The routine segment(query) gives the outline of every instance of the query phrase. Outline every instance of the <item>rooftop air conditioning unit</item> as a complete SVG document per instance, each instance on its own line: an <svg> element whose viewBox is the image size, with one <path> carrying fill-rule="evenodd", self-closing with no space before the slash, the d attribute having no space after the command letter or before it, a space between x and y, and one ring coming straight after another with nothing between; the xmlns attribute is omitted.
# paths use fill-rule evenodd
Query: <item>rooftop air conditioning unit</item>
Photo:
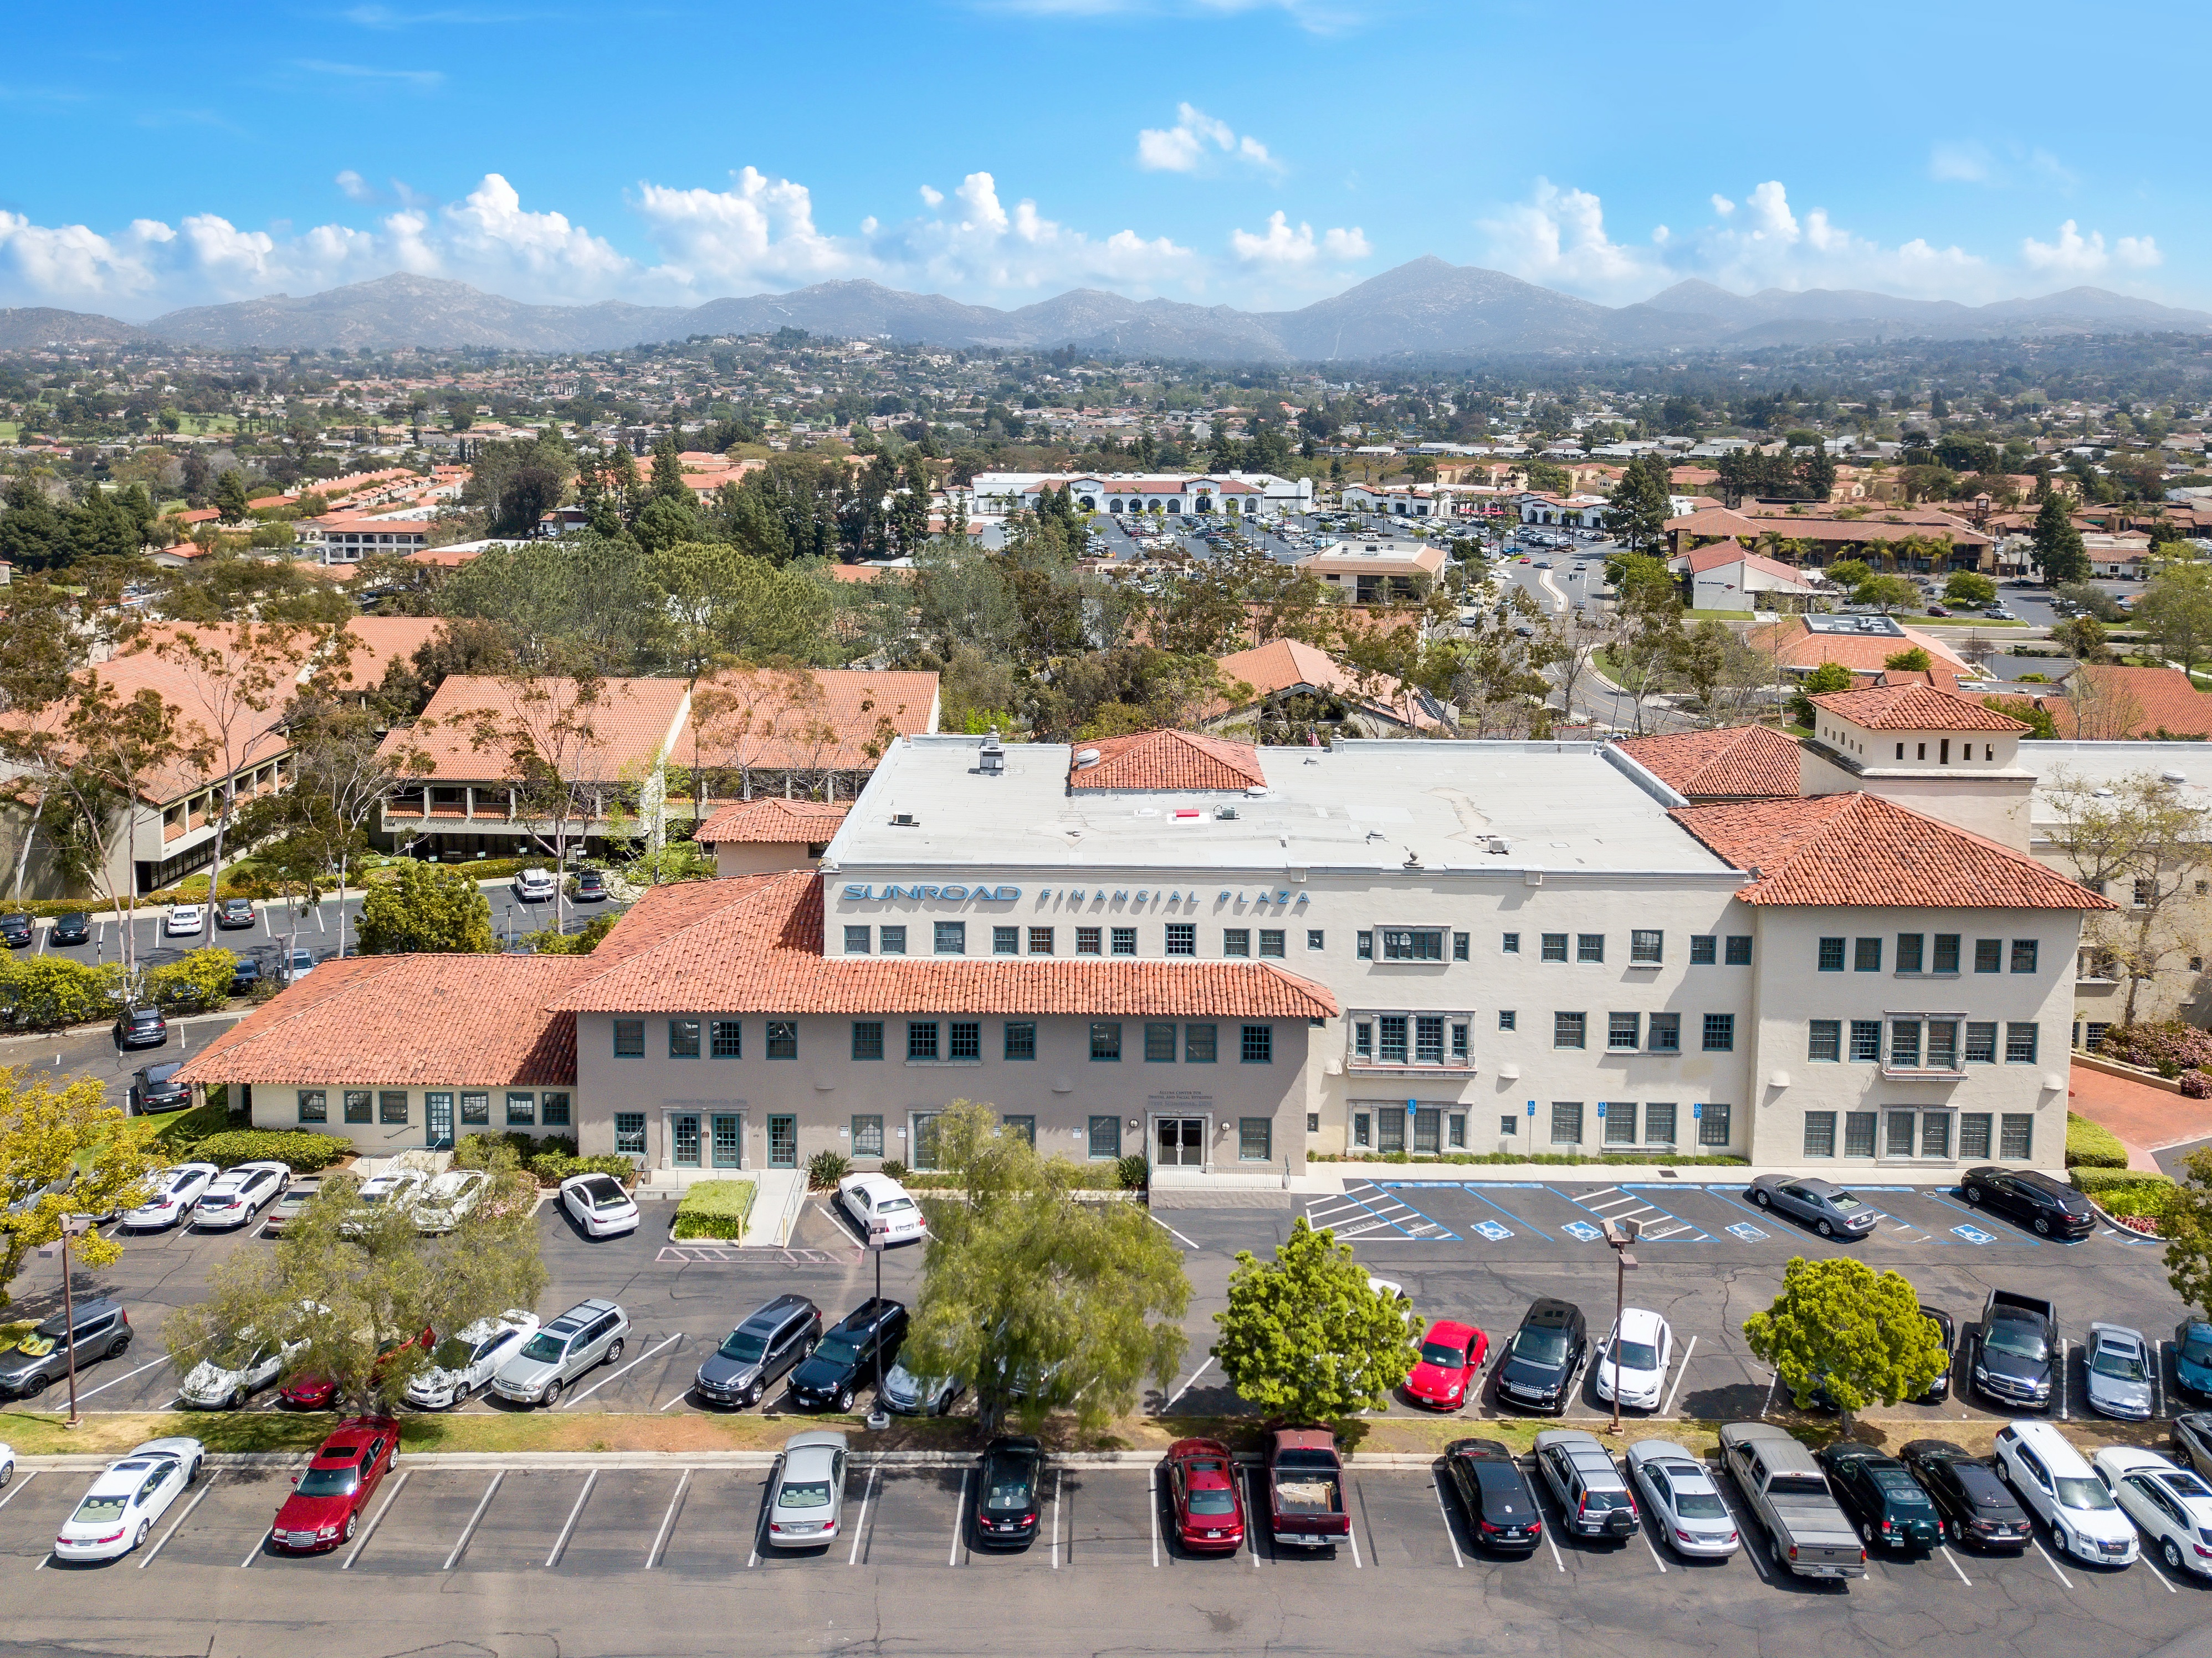
<svg viewBox="0 0 2212 1658"><path fill-rule="evenodd" d="M892 814L890 822L892 826L907 827L915 826L916 820L911 812L896 812Z"/></svg>

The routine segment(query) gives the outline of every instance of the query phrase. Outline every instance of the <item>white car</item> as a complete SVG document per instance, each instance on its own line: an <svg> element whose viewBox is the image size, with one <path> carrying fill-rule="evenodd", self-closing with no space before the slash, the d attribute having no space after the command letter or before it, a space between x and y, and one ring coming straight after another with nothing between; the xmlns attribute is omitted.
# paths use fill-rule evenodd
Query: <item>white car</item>
<svg viewBox="0 0 2212 1658"><path fill-rule="evenodd" d="M589 1238L599 1238L635 1230L640 1222L638 1206L619 1180L605 1173L591 1173L568 1177L559 1187L562 1206Z"/></svg>
<svg viewBox="0 0 2212 1658"><path fill-rule="evenodd" d="M155 1523L199 1473L206 1448L197 1439L178 1436L149 1441L99 1474L77 1508L64 1523L53 1546L53 1558L64 1561L94 1561L117 1558L143 1545Z"/></svg>
<svg viewBox="0 0 2212 1658"><path fill-rule="evenodd" d="M287 1163L264 1160L237 1165L212 1180L197 1202L191 1218L194 1227L201 1230L229 1230L250 1224L258 1218L262 1210L282 1196L289 1184L291 1170Z"/></svg>
<svg viewBox="0 0 2212 1658"><path fill-rule="evenodd" d="M428 1183L425 1175L417 1170L401 1169L373 1176L361 1186L355 1199L360 1218L342 1222L342 1231L350 1235L364 1230L368 1224L394 1209L411 1209Z"/></svg>
<svg viewBox="0 0 2212 1658"><path fill-rule="evenodd" d="M537 1315L520 1309L511 1309L498 1318L479 1321L441 1341L433 1351L430 1363L410 1381L405 1391L405 1400L420 1410L438 1410L456 1407L487 1385L501 1365L514 1356L541 1325Z"/></svg>
<svg viewBox="0 0 2212 1658"><path fill-rule="evenodd" d="M203 904L179 904L170 907L164 922L164 935L169 937L198 936L205 927L206 909Z"/></svg>
<svg viewBox="0 0 2212 1658"><path fill-rule="evenodd" d="M2196 1472L2180 1467L2159 1454L2129 1447L2108 1447L2096 1452L2092 1462L2096 1473L2128 1516L2154 1544L2169 1569L2212 1576L2212 1489Z"/></svg>
<svg viewBox="0 0 2212 1658"><path fill-rule="evenodd" d="M1741 1542L1735 1521L1704 1464L1680 1446L1652 1439L1631 1445L1626 1457L1631 1475L1648 1501L1659 1526L1679 1552L1691 1558L1724 1558L1735 1552Z"/></svg>
<svg viewBox="0 0 2212 1658"><path fill-rule="evenodd" d="M556 896L556 884L551 872L543 869L524 869L515 877L514 895L520 901L532 902L550 901Z"/></svg>
<svg viewBox="0 0 2212 1658"><path fill-rule="evenodd" d="M179 1401L187 1406L203 1409L240 1409L252 1395L282 1376L292 1359L309 1345L303 1339L280 1342L259 1338L252 1327L240 1330L225 1351L198 1362L179 1386Z"/></svg>
<svg viewBox="0 0 2212 1658"><path fill-rule="evenodd" d="M1652 1311L1632 1308L1626 1309L1590 1361L1598 1399L1612 1403L1617 1385L1620 1405L1656 1411L1660 1406L1672 1355L1672 1329L1666 1320Z"/></svg>
<svg viewBox="0 0 2212 1658"><path fill-rule="evenodd" d="M489 1188L489 1175L481 1169L448 1169L432 1177L412 1211L417 1230L428 1236L451 1231L481 1200Z"/></svg>
<svg viewBox="0 0 2212 1658"><path fill-rule="evenodd" d="M2139 1554L2136 1530L2087 1461L2049 1423L2022 1419L2007 1424L1994 1436L1998 1472L2024 1505L2047 1522L2060 1549L2083 1560L2113 1566L2130 1565Z"/></svg>
<svg viewBox="0 0 2212 1658"><path fill-rule="evenodd" d="M308 975L315 965L313 951L304 948L295 948L291 950L280 975L286 984L295 983Z"/></svg>
<svg viewBox="0 0 2212 1658"><path fill-rule="evenodd" d="M839 1199L872 1248L921 1240L927 1234L927 1223L917 1204L897 1181L878 1173L860 1173L846 1175L839 1183Z"/></svg>
<svg viewBox="0 0 2212 1658"><path fill-rule="evenodd" d="M179 1224L190 1216L195 1204L222 1171L210 1163L187 1163L161 1170L149 1179L150 1195L144 1203L124 1215L121 1224L125 1230L163 1230Z"/></svg>
<svg viewBox="0 0 2212 1658"><path fill-rule="evenodd" d="M0 1488L3 1488L11 1483L15 1471L15 1454L11 1444L0 1442Z"/></svg>

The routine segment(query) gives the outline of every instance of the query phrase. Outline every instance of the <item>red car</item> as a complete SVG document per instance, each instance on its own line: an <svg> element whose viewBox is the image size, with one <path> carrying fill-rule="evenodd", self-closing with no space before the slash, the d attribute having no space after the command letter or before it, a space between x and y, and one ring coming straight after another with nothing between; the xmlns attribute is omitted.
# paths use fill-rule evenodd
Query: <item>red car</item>
<svg viewBox="0 0 2212 1658"><path fill-rule="evenodd" d="M289 1407L306 1410L330 1409L336 1402L337 1388L333 1379L315 1372L303 1372L292 1378L279 1392L279 1402ZM427 1326L418 1336L405 1343L387 1341L380 1349L375 1369L380 1371L391 1353L409 1347L420 1347L427 1351L434 1345L434 1332Z"/></svg>
<svg viewBox="0 0 2212 1658"><path fill-rule="evenodd" d="M1470 1388L1474 1388L1487 1348L1487 1337L1480 1328L1450 1321L1438 1321L1431 1324L1422 1340L1420 1357L1406 1381L1405 1392L1413 1402L1442 1411L1456 1411L1466 1404Z"/></svg>
<svg viewBox="0 0 2212 1658"><path fill-rule="evenodd" d="M1245 1533L1243 1497L1231 1452L1223 1443L1210 1439L1194 1438L1177 1441L1167 1453L1168 1481L1174 1509L1177 1537L1185 1548L1194 1552L1234 1552L1243 1543Z"/></svg>
<svg viewBox="0 0 2212 1658"><path fill-rule="evenodd" d="M270 1546L283 1552L308 1552L333 1548L355 1537L363 1509L396 1460L400 1424L391 1417L345 1418L317 1450L307 1472L295 1479L295 1489L276 1515L270 1534Z"/></svg>

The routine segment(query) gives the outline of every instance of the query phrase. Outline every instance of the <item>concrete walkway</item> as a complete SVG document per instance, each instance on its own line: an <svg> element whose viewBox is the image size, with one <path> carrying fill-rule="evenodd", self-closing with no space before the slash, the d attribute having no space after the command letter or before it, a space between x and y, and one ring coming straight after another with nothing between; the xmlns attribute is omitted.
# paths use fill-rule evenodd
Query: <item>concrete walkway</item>
<svg viewBox="0 0 2212 1658"><path fill-rule="evenodd" d="M2167 1147L2212 1138L2212 1100L2193 1100L2136 1082L2075 1065L2069 1073L2069 1108L2112 1132L2129 1150L2130 1169L2159 1172L2153 1153Z"/></svg>

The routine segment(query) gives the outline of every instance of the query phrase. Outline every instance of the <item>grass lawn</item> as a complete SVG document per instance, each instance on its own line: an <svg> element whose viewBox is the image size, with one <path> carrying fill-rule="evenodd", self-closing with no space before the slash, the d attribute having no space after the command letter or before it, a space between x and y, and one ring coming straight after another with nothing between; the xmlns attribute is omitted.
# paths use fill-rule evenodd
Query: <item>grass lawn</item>
<svg viewBox="0 0 2212 1658"><path fill-rule="evenodd" d="M1755 619L1755 613L1750 610L1706 610L1691 609L1684 613L1686 619L1692 622L1707 620L1730 621L1751 621Z"/></svg>

